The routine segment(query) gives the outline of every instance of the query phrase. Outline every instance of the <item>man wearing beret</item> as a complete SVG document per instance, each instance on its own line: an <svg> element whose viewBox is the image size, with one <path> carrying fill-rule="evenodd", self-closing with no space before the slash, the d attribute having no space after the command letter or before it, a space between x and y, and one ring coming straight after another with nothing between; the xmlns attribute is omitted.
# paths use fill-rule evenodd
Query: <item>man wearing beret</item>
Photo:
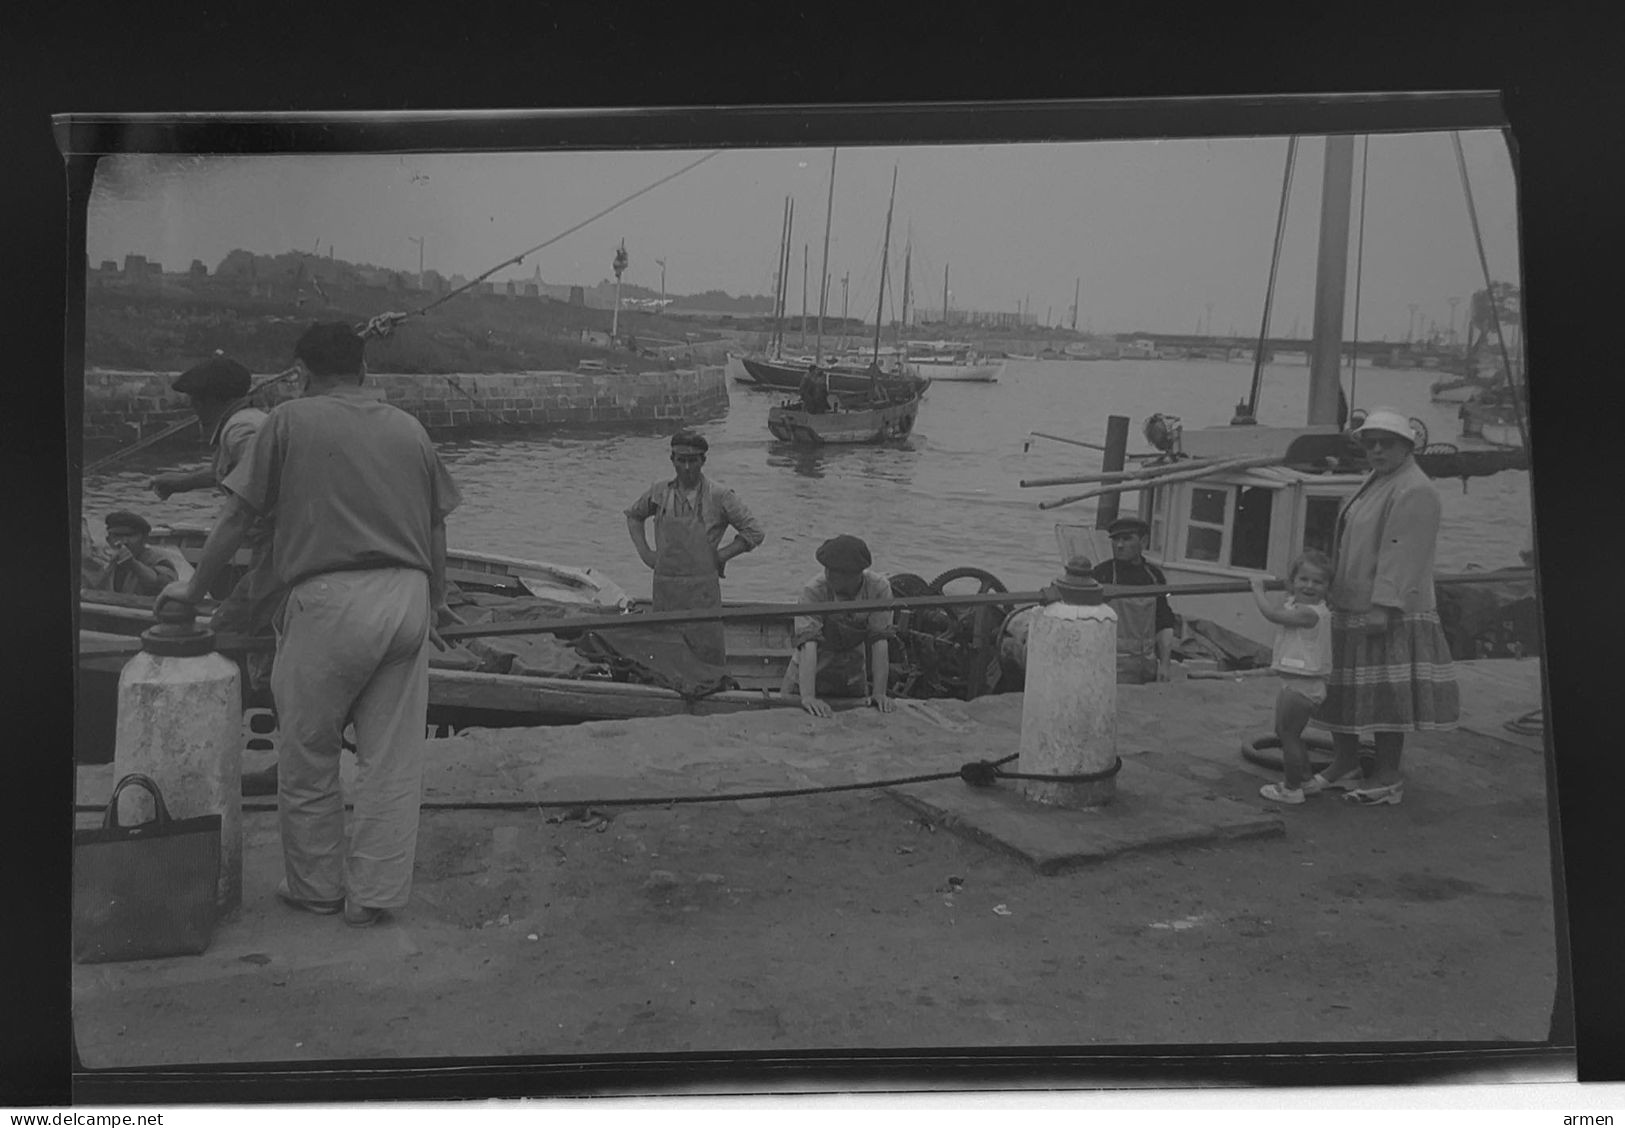
<svg viewBox="0 0 1625 1128"><path fill-rule="evenodd" d="M763 529L733 491L702 474L709 442L693 429L681 430L671 437L671 457L676 476L653 484L624 513L632 541L643 563L653 570L653 611L703 610L721 606L720 583L727 561L759 546L764 541ZM726 655L722 622L688 624L680 629L698 658L711 665L725 665ZM655 548L648 545L646 521L655 518ZM737 535L725 546L721 539L731 526Z"/></svg>
<svg viewBox="0 0 1625 1128"><path fill-rule="evenodd" d="M889 674L889 641L893 619L890 611L869 611L819 617L798 616L794 619L792 643L795 651L788 666L781 693L798 695L805 711L824 718L833 714L830 705L818 696L867 697L883 712L893 712L894 703L888 694ZM797 602L804 604L892 599L890 583L884 576L868 570L873 561L869 549L861 538L844 534L825 541L815 554L824 571L807 582Z"/></svg>
<svg viewBox="0 0 1625 1128"><path fill-rule="evenodd" d="M130 511L118 511L106 516L106 541L111 551L99 575L87 576L85 586L92 590L109 591L127 594L155 595L179 577L175 564L145 543L152 527L144 518Z"/></svg>
<svg viewBox="0 0 1625 1128"><path fill-rule="evenodd" d="M1169 680L1173 639L1177 620L1164 594L1153 597L1118 598L1111 601L1117 616L1117 681L1132 684ZM1125 516L1112 521L1108 528L1114 556L1093 568L1092 577L1104 584L1147 586L1164 586L1168 582L1162 570L1144 559L1143 552L1151 527L1139 517Z"/></svg>
<svg viewBox="0 0 1625 1128"><path fill-rule="evenodd" d="M252 384L252 375L247 367L218 351L214 356L182 372L171 385L174 390L188 396L213 455L209 466L197 470L161 474L151 479L150 488L162 499L167 499L171 494L218 487L242 457L244 450L266 417L266 412L249 404L247 400Z"/></svg>
<svg viewBox="0 0 1625 1128"><path fill-rule="evenodd" d="M419 422L365 390L364 341L348 324L315 324L299 339L294 352L307 387L304 395L273 408L243 459L223 482L228 496L190 582L171 584L158 599L196 604L231 558L256 514L272 515L277 528L271 551L275 578L288 594L281 609L272 687L279 716L278 800L285 880L277 895L296 908L323 914L343 913L347 924L373 925L410 900L426 743L427 659L434 627L459 620L445 605L445 519L461 498ZM345 798L338 771L343 732L353 720L358 771L346 845Z"/></svg>
<svg viewBox="0 0 1625 1128"><path fill-rule="evenodd" d="M213 454L209 465L198 470L165 473L154 477L149 485L162 500L181 492L220 487L241 460L268 414L248 402L253 380L249 368L218 351L214 356L182 372L172 384L173 389L188 396ZM210 624L213 629L251 635L269 633L281 593L272 575L270 545L273 527L268 516L257 518L244 541L250 549L250 566L213 613ZM265 679L266 664L260 654L250 654L248 665L249 680L257 685Z"/></svg>

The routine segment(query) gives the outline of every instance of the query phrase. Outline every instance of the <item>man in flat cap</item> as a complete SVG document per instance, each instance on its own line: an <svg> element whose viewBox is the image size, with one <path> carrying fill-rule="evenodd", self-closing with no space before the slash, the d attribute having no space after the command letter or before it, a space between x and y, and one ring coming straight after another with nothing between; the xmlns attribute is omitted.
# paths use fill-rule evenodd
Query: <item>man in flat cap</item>
<svg viewBox="0 0 1625 1128"><path fill-rule="evenodd" d="M171 584L158 598L195 604L229 561L256 515L274 516L273 569L287 594L280 618L272 686L279 718L278 793L285 880L277 895L294 907L322 914L343 912L347 924L372 925L409 902L426 746L428 649L435 626L458 621L445 605L445 519L461 498L418 420L365 390L364 341L345 324L311 326L294 348L306 393L273 408L243 459L223 482L228 495L191 582ZM354 724L358 766L347 845L339 761L345 723Z"/></svg>
<svg viewBox="0 0 1625 1128"><path fill-rule="evenodd" d="M1169 680L1172 645L1177 620L1164 594L1153 597L1116 598L1111 603L1117 615L1117 681L1132 684ZM1111 522L1107 529L1112 545L1112 559L1095 566L1091 575L1104 585L1163 586L1168 583L1161 569L1144 559L1143 552L1151 530L1147 522L1137 516L1122 516Z"/></svg>
<svg viewBox="0 0 1625 1128"><path fill-rule="evenodd" d="M693 429L683 429L672 436L670 456L676 476L653 484L624 512L631 540L644 564L653 570L653 611L702 610L721 606L720 582L728 560L758 547L764 539L762 528L733 490L709 479L702 473L709 442ZM723 624L713 622L687 625L680 630L699 659L714 666L726 664ZM655 518L655 547L651 549L645 529L648 519ZM721 539L731 526L736 536L724 546Z"/></svg>
<svg viewBox="0 0 1625 1128"><path fill-rule="evenodd" d="M84 576L84 586L90 589L128 594L155 595L179 577L176 565L146 543L152 527L146 519L130 511L117 511L105 517L107 546L111 549L98 570Z"/></svg>
<svg viewBox="0 0 1625 1128"><path fill-rule="evenodd" d="M889 647L893 617L891 611L872 611L822 616L796 616L792 641L794 651L780 692L799 696L803 709L817 717L831 716L831 706L819 696L866 697L883 712L892 712L895 704L889 695ZM802 604L891 599L893 593L886 577L869 569L873 561L867 545L858 537L843 534L825 541L815 554L824 571L808 580L797 601Z"/></svg>

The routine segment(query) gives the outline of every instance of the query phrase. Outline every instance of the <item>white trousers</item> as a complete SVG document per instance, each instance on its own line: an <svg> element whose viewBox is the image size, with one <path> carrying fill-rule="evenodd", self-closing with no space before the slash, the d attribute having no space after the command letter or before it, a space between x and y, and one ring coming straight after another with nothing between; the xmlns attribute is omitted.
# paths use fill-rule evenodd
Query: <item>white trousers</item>
<svg viewBox="0 0 1625 1128"><path fill-rule="evenodd" d="M294 897L311 900L348 900L361 906L390 909L403 907L410 897L426 744L429 608L428 575L411 568L328 573L308 579L291 588L281 622L271 682L279 720L279 818L287 883ZM354 721L357 767L348 852L344 843L344 805L339 768L342 733Z"/></svg>

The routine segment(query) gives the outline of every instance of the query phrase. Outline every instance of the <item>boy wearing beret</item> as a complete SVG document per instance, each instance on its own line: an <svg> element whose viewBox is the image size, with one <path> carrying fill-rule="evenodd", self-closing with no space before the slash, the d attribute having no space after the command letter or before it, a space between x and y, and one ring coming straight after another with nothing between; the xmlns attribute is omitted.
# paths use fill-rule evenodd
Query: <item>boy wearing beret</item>
<svg viewBox="0 0 1625 1128"><path fill-rule="evenodd" d="M821 616L796 616L792 641L794 651L780 692L800 697L803 709L814 716L829 717L833 709L818 696L862 697L867 689L870 700L883 712L892 712L895 704L889 696L889 641L893 619L890 610ZM891 599L893 594L887 578L869 569L873 559L863 539L844 534L823 542L815 557L824 570L807 582L797 602L802 604Z"/></svg>

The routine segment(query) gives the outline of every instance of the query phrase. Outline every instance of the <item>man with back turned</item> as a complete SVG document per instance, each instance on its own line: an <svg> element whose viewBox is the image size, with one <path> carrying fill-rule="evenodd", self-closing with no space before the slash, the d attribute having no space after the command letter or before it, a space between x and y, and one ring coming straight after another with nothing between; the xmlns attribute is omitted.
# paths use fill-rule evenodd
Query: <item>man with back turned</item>
<svg viewBox="0 0 1625 1128"><path fill-rule="evenodd" d="M191 581L170 585L158 599L196 603L233 554L256 515L274 517L273 570L286 592L271 683L279 715L279 810L286 879L277 894L292 906L325 915L343 910L347 924L370 925L406 904L410 896L426 740L427 651L433 627L457 620L445 605L445 519L461 498L419 422L364 391L364 340L345 324L312 325L294 348L306 393L271 410L246 457L223 481L228 497ZM342 733L348 720L354 722L358 769L347 851L339 764Z"/></svg>

